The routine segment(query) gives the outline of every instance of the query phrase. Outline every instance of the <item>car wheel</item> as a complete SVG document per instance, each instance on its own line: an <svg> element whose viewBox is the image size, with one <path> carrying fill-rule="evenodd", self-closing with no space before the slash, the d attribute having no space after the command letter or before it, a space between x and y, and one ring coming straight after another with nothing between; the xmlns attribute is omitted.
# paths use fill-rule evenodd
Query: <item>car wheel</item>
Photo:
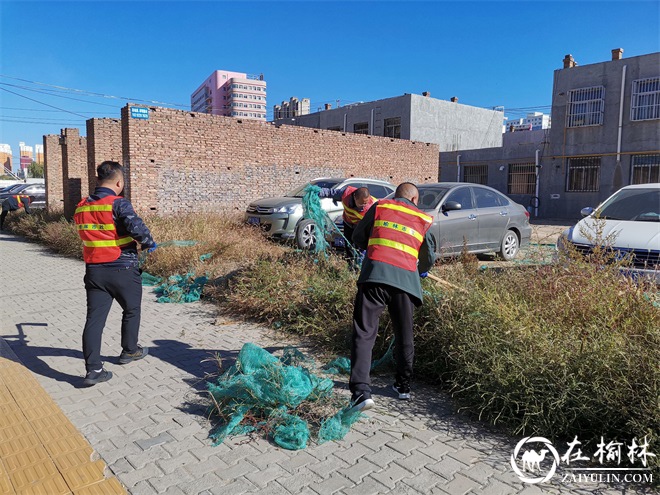
<svg viewBox="0 0 660 495"><path fill-rule="evenodd" d="M313 249L316 243L316 226L313 220L309 219L305 219L300 222L296 230L296 243L300 249Z"/></svg>
<svg viewBox="0 0 660 495"><path fill-rule="evenodd" d="M502 240L499 252L498 253L499 257L507 261L509 261L515 258L519 251L519 242L517 234L512 230L508 230Z"/></svg>

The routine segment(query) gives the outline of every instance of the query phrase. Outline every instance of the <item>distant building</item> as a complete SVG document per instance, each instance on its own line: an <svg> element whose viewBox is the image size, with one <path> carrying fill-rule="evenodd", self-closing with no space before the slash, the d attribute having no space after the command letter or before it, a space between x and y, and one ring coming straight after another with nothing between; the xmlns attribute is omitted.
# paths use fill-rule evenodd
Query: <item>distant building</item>
<svg viewBox="0 0 660 495"><path fill-rule="evenodd" d="M509 119L506 124L505 132L535 130L549 129L551 126L551 116L540 112L529 113L525 118L517 119Z"/></svg>
<svg viewBox="0 0 660 495"><path fill-rule="evenodd" d="M33 161L34 157L34 151L32 146L26 146L24 142L19 142L20 156L20 168L19 172L23 177L27 177L27 171L29 167Z"/></svg>
<svg viewBox="0 0 660 495"><path fill-rule="evenodd" d="M266 83L262 75L254 76L241 73L219 70L213 72L197 89L191 96L191 111L218 115L261 120L266 121Z"/></svg>
<svg viewBox="0 0 660 495"><path fill-rule="evenodd" d="M552 98L552 127L537 131L504 133L503 146L486 149L461 149L455 152L441 152L440 157L440 180L458 180L487 184L510 196L516 201L530 208L538 217L578 219L582 208L588 206L595 207L624 185L660 182L660 52L623 59L621 48L612 52L612 60L578 67L571 55L565 56L563 68L555 71Z"/></svg>
<svg viewBox="0 0 660 495"><path fill-rule="evenodd" d="M304 98L300 100L296 97L291 97L289 102L284 101L279 105L274 106L273 120L291 118L304 115L308 115L310 112L310 98Z"/></svg>
<svg viewBox="0 0 660 495"><path fill-rule="evenodd" d="M2 168L1 173L5 173L5 170L12 171L12 152L10 144L0 144L0 163L2 164Z"/></svg>
<svg viewBox="0 0 660 495"><path fill-rule="evenodd" d="M401 139L438 144L441 151L501 146L503 112L460 104L455 97L448 101L431 98L427 92L422 95L410 94L369 102L365 102L332 109L330 104L325 104L325 110L296 117L294 122L289 118L274 119L275 125L284 124Z"/></svg>
<svg viewBox="0 0 660 495"><path fill-rule="evenodd" d="M42 164L44 163L44 149L43 144L36 144L34 147L35 153L35 157L34 161L37 163Z"/></svg>

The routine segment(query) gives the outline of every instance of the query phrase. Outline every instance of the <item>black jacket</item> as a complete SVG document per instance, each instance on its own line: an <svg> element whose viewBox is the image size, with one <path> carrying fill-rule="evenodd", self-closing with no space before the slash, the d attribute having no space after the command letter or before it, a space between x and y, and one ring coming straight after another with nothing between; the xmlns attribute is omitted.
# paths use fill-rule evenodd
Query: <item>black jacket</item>
<svg viewBox="0 0 660 495"><path fill-rule="evenodd" d="M2 211L7 212L14 211L19 209L19 205L17 199L11 196L2 201ZM30 214L31 212L29 206L30 202L29 198L21 198L21 201L25 209L26 213Z"/></svg>
<svg viewBox="0 0 660 495"><path fill-rule="evenodd" d="M119 198L114 201L112 206L113 218L117 231L119 237L131 236L143 249L147 249L156 245L148 228L134 210L132 204L126 198ZM117 260L107 263L102 264L107 266L120 268L134 266L138 264L137 244L131 243L121 248L122 251L120 256ZM95 201L111 195L115 195L114 190L104 187L97 187L92 195L88 196L90 200Z"/></svg>

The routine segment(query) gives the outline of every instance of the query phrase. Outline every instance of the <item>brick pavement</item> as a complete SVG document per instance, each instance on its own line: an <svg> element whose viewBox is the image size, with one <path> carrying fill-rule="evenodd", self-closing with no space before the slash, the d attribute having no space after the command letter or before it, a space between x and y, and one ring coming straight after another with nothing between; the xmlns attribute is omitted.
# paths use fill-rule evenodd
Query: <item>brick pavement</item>
<svg viewBox="0 0 660 495"><path fill-rule="evenodd" d="M105 331L102 353L108 369L115 373L112 381L89 388L80 388L84 371L81 349L81 332L85 316L84 263L64 258L8 234L0 234L0 274L6 283L0 299L0 334L131 494L239 494L243 493L324 495L338 493L366 495L379 493L444 494L482 493L487 494L593 493L608 494L630 492L628 487L561 484L559 471L550 484L526 485L515 476L508 461L517 440L494 432L454 414L447 396L432 387L417 385L413 401L399 403L388 390L386 377L376 377L374 390L377 407L341 441L311 446L301 451L286 451L263 439L233 438L214 448L208 438L209 428L200 394L205 374L217 371L214 354L230 363L245 342L251 341L273 352L291 343L261 326L224 318L219 323L212 304L197 303L185 305L159 304L146 287L144 292L141 343L150 347L150 357L126 366L118 366L120 309L114 304Z"/></svg>

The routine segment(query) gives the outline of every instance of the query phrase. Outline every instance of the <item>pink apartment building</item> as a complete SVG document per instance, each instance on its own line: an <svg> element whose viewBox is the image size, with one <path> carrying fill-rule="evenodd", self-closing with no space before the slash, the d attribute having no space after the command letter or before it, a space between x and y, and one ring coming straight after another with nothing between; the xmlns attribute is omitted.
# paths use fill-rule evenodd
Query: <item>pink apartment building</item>
<svg viewBox="0 0 660 495"><path fill-rule="evenodd" d="M191 111L225 116L238 117L266 121L266 83L263 79L263 75L253 76L241 73L218 70L212 73L198 88L191 96Z"/></svg>

